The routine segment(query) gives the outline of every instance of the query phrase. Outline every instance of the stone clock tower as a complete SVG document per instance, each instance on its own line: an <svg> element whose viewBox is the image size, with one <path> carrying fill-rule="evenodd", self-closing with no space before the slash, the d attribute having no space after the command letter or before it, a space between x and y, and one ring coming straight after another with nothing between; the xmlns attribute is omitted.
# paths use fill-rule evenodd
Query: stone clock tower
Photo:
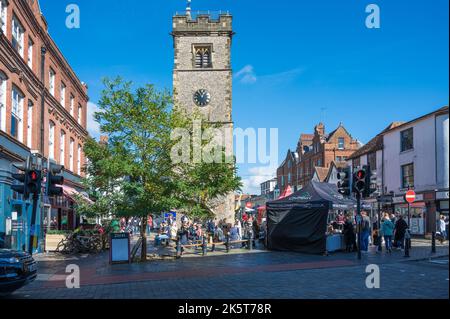
<svg viewBox="0 0 450 319"><path fill-rule="evenodd" d="M181 14L176 14L173 18L174 59L173 84L173 92L175 105L184 109L189 113L197 109L208 121L222 124L223 128L233 130L232 113L232 80L231 57L231 46L233 34L232 27L232 17L229 13L207 14L198 14L194 19L188 7L188 12ZM213 206L218 219L226 218L228 222L232 222L234 218L234 194L214 200ZM233 142L232 138L227 142L228 149L233 150Z"/></svg>

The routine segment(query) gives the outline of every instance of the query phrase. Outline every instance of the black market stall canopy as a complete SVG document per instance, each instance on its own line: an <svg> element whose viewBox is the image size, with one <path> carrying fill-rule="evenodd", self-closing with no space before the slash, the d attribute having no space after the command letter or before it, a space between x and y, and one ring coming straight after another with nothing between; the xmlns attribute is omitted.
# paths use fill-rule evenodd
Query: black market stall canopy
<svg viewBox="0 0 450 319"><path fill-rule="evenodd" d="M311 181L308 185L299 191L285 198L267 203L267 214L268 248L272 250L292 251L316 254L324 253L326 250L326 236L328 215L330 211L337 209L342 210L352 210L356 207L356 203L353 199L346 198L339 193L336 185Z"/></svg>

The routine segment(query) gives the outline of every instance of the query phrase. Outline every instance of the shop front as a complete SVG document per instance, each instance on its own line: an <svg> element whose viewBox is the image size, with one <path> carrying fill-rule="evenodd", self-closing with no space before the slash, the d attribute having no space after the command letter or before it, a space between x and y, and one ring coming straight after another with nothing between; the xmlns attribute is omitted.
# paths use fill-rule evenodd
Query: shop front
<svg viewBox="0 0 450 319"><path fill-rule="evenodd" d="M436 211L435 196L434 192L425 192L420 194L416 194L416 201L413 203L408 205L403 196L394 197L393 200L394 213L397 215L402 215L405 220L410 223L411 235L418 236L426 236L435 230L436 218Z"/></svg>
<svg viewBox="0 0 450 319"><path fill-rule="evenodd" d="M437 208L436 215L436 221L441 217L439 216L444 216L447 224L447 234L449 234L449 228L448 224L449 220L449 192L448 190L446 191L442 191L436 192L436 210Z"/></svg>

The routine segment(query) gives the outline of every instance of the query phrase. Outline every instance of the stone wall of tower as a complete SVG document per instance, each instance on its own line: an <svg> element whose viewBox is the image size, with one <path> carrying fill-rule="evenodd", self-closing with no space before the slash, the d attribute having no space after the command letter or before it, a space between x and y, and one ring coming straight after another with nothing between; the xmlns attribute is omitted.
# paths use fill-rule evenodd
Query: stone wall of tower
<svg viewBox="0 0 450 319"><path fill-rule="evenodd" d="M232 81L231 58L231 45L233 33L232 28L232 17L228 15L222 15L214 21L209 15L202 15L193 20L184 15L178 16L173 17L174 59L173 84L175 105L190 112L197 110L210 121L223 124L224 130L233 130L232 115ZM231 194L215 199L211 203L218 219L225 219L231 223L234 218L234 194ZM204 69L195 68L195 59L194 48L199 45L211 46L212 50L211 55L212 67ZM199 89L206 89L212 97L210 103L204 107L196 106L193 96ZM227 148L233 151L233 139L227 141Z"/></svg>

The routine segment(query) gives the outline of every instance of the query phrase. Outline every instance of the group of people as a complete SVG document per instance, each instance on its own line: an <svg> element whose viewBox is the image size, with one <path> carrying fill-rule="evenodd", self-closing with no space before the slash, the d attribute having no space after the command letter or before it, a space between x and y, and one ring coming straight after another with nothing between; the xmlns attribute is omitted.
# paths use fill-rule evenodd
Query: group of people
<svg viewBox="0 0 450 319"><path fill-rule="evenodd" d="M361 253L368 253L370 239L372 239L372 244L378 247L377 252L380 250L384 239L386 249L390 254L394 248L401 250L404 250L405 246L405 240L406 234L409 228L408 223L406 222L401 214L397 215L386 213L384 213L379 228L377 218L371 221L366 211L361 212L361 222L359 226L361 235ZM347 216L343 226L343 233L347 252L352 252L357 251L357 245L356 238L358 234L358 226L353 216Z"/></svg>

